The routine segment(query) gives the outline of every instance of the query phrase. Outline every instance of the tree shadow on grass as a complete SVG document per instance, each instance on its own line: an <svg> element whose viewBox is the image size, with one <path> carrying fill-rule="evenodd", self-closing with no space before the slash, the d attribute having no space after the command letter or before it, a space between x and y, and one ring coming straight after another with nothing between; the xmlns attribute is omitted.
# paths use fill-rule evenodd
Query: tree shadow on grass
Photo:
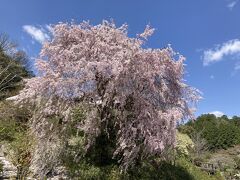
<svg viewBox="0 0 240 180"><path fill-rule="evenodd" d="M130 173L132 178L130 179L135 179L147 180L151 179L152 180L193 180L195 179L191 174L190 175L186 169L180 166L170 164L170 163L165 162L158 166L157 168L149 165L143 165L142 167L131 172Z"/></svg>

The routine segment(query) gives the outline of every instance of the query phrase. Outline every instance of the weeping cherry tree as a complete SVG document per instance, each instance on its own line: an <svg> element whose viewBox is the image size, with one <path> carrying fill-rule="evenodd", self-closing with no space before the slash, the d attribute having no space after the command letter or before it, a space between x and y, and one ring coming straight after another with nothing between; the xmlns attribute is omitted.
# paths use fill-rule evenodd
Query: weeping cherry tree
<svg viewBox="0 0 240 180"><path fill-rule="evenodd" d="M27 103L33 105L38 113L38 117L33 117L31 126L34 133L39 142L47 144L47 146L39 145L34 154L33 162L43 158L43 152L50 152L43 148L49 147L51 151L64 147L62 141L55 140L53 135L46 136L46 132L50 132L54 125L46 117L55 116L61 117L63 124L67 124L71 119L71 109L80 103L90 107L83 122L76 127L84 132L85 142L84 148L86 152L92 147L101 133L106 133L111 140L109 124L113 124L112 128L116 130L116 147L112 157L117 158L123 170L127 170L135 164L137 160L161 155L165 149L175 145L176 124L183 119L192 117L195 104L199 97L199 92L186 84L183 78L184 74L184 57L174 52L170 46L162 49L151 49L144 46L148 38L153 34L154 30L148 26L142 34L138 34L135 38L127 36L127 24L117 27L113 22L103 21L103 23L95 26L91 25L87 22L76 24L61 23L52 27L52 40L44 44L39 57L35 63L38 70L38 76L26 80L26 86L15 99L15 103L22 104ZM56 153L45 157L53 161L60 153ZM42 170L44 165L39 163L36 169ZM61 134L64 134L64 129Z"/></svg>

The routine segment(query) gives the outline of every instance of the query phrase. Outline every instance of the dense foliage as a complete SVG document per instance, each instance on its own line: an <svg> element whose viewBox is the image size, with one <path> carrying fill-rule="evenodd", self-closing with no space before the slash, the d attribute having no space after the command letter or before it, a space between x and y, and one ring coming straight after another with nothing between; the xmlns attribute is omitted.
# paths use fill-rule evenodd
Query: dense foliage
<svg viewBox="0 0 240 180"><path fill-rule="evenodd" d="M181 132L186 133L191 136L192 136L197 133L199 133L203 139L204 138L207 142L208 148L209 150L226 149L240 143L240 128L239 124L240 122L240 118L236 116L230 119L227 116L217 117L214 115L210 114L206 114L198 117L195 121L191 121L189 122L185 125L180 126L179 129Z"/></svg>
<svg viewBox="0 0 240 180"><path fill-rule="evenodd" d="M182 156L188 156L189 154L189 150L192 150L194 148L194 144L192 140L187 134L182 134L184 133L177 132L176 136L177 140L176 147L177 153Z"/></svg>

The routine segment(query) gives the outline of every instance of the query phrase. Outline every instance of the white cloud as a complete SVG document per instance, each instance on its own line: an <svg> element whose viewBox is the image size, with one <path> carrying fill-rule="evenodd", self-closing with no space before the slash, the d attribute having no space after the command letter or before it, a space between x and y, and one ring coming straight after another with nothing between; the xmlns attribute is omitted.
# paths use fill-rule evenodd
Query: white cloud
<svg viewBox="0 0 240 180"><path fill-rule="evenodd" d="M235 0L233 1L232 1L227 4L227 8L229 8L231 10L237 5L238 1L239 0Z"/></svg>
<svg viewBox="0 0 240 180"><path fill-rule="evenodd" d="M212 111L214 112L210 112L209 114L213 114L217 117L220 117L224 115L224 113L220 111Z"/></svg>
<svg viewBox="0 0 240 180"><path fill-rule="evenodd" d="M24 25L23 28L24 31L30 35L33 39L42 44L46 41L50 39L49 35L48 35L44 29L35 27L36 26L28 25Z"/></svg>
<svg viewBox="0 0 240 180"><path fill-rule="evenodd" d="M203 58L203 65L205 66L210 64L214 62L222 61L224 56L228 56L239 55L240 53L240 40L238 39L234 39L220 45L218 45L213 49L209 49L204 51Z"/></svg>

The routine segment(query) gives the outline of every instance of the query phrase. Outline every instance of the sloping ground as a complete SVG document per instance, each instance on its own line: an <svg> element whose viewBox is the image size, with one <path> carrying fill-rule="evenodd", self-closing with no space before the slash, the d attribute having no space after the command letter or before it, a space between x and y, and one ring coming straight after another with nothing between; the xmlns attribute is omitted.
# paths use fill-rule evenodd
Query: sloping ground
<svg viewBox="0 0 240 180"><path fill-rule="evenodd" d="M2 166L2 173L0 170L0 179L6 179L15 180L17 176L17 169L4 155L1 151L1 148L0 151L0 163ZM58 167L56 172L54 176L47 178L47 180L55 180L64 179L68 179L66 175L63 173L65 173L63 168L62 167ZM31 180L35 180L35 178L32 178L28 177L25 179Z"/></svg>
<svg viewBox="0 0 240 180"><path fill-rule="evenodd" d="M1 178L4 179L16 179L17 173L17 169L11 162L6 159L1 151L0 152L0 162L3 166L2 170L2 174L0 174L0 180Z"/></svg>
<svg viewBox="0 0 240 180"><path fill-rule="evenodd" d="M0 162L3 166L2 171L2 173L0 173L0 179L6 179L15 180L17 176L17 168L1 154L0 155ZM66 175L60 175L57 174L52 177L47 178L47 180L55 180L64 179L68 179ZM62 172L61 168L58 169L59 173L59 174L63 173ZM27 177L27 179L31 180L35 180L35 178L33 178Z"/></svg>
<svg viewBox="0 0 240 180"><path fill-rule="evenodd" d="M209 163L212 163L218 166L222 173L223 172L226 178L227 177L234 177L238 176L239 173L240 175L240 145L238 145L231 148L229 148L225 150L220 150L212 154L210 158L208 160Z"/></svg>
<svg viewBox="0 0 240 180"><path fill-rule="evenodd" d="M222 166L227 166L232 167L237 165L236 159L239 158L240 158L240 145L236 145L238 146L235 146L231 148L229 148L225 150L220 150L212 154L212 155L209 160L210 163L222 164Z"/></svg>

